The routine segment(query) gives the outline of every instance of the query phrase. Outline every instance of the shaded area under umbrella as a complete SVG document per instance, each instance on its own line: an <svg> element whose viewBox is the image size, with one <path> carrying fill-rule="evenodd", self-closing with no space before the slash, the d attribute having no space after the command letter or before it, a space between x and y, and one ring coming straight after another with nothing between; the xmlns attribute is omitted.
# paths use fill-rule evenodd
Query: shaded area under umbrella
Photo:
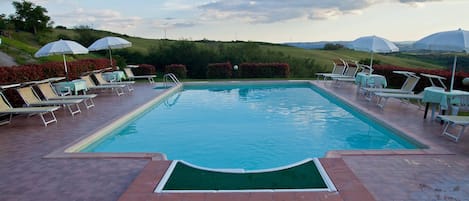
<svg viewBox="0 0 469 201"><path fill-rule="evenodd" d="M68 73L68 69L65 55L68 54L87 54L89 50L78 43L74 41L68 40L59 40L57 41L51 42L47 44L42 47L36 52L34 56L37 57L42 57L56 55L62 55L64 64L64 68L67 79L68 80L69 78Z"/></svg>

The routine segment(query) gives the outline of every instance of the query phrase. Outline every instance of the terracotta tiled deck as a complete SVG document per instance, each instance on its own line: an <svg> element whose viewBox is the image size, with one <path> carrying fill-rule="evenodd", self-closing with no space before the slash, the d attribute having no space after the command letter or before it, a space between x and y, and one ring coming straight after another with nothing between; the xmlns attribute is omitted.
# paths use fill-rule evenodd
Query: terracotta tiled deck
<svg viewBox="0 0 469 201"><path fill-rule="evenodd" d="M429 146L429 149L417 151L369 152L331 152L327 158L321 160L340 193L215 193L207 194L155 194L151 193L156 185L154 181L158 179L168 165L169 161L153 161L149 159L115 158L104 158L96 159L44 158L50 153L63 147L109 123L158 95L161 91L152 89L151 85L138 83L133 94L118 97L111 94L101 93L96 99L97 107L72 117L63 110L57 112L58 123L44 127L37 116L29 117L15 117L10 125L0 126L0 200L119 200L184 200L374 200L469 200L469 136L464 136L459 143L455 143L444 137L440 136L441 126L438 122L423 118L423 112L413 105L404 105L396 101L390 101L384 110L356 95L354 85L345 85L339 88L320 82L316 82L318 86L330 91L339 97Z"/></svg>

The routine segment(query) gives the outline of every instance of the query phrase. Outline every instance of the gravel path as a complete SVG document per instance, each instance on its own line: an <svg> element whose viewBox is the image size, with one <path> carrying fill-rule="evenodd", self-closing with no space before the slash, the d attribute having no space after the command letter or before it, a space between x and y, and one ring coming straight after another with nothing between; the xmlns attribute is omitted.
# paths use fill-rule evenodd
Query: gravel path
<svg viewBox="0 0 469 201"><path fill-rule="evenodd" d="M7 54L1 51L0 52L0 66L12 66L19 65L13 60L15 59L11 57Z"/></svg>

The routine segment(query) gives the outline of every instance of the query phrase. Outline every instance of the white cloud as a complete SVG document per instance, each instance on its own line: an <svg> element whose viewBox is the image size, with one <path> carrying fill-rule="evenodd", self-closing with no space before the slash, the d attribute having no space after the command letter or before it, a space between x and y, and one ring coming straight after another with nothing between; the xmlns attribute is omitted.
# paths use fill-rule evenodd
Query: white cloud
<svg viewBox="0 0 469 201"><path fill-rule="evenodd" d="M240 20L244 22L253 23L270 23L290 20L300 18L305 18L313 20L324 20L345 15L355 15L360 14L367 8L376 4L388 2L395 2L408 4L413 6L439 0L343 0L339 1L327 0L302 0L288 1L266 0L220 0L203 4L199 7L203 12L201 19L223 20L228 19Z"/></svg>
<svg viewBox="0 0 469 201"><path fill-rule="evenodd" d="M164 19L148 20L151 27L159 29L176 28L183 28L192 27L196 25L196 24L197 23L186 20L174 18L166 18Z"/></svg>
<svg viewBox="0 0 469 201"><path fill-rule="evenodd" d="M58 22L62 24L67 26L88 25L94 27L92 28L111 30L118 28L120 29L127 28L134 28L143 23L143 19L141 17L133 16L124 16L119 12L114 10L108 9L98 9L100 10L93 9L89 9L77 8L70 12L57 14L52 17Z"/></svg>

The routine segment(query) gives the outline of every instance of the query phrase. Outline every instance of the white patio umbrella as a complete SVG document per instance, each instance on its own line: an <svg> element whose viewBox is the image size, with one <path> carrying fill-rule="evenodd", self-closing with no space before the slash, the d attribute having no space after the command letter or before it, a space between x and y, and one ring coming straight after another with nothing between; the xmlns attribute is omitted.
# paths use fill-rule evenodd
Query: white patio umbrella
<svg viewBox="0 0 469 201"><path fill-rule="evenodd" d="M41 57L55 55L62 55L63 57L64 67L67 79L68 79L68 71L67 64L65 56L67 54L87 54L89 50L78 43L74 41L66 40L59 40L57 41L51 42L47 44L42 47L36 52L34 56L37 57Z"/></svg>
<svg viewBox="0 0 469 201"><path fill-rule="evenodd" d="M462 52L469 53L469 32L465 30L459 29L458 30L438 32L425 37L419 40L414 43L414 47L418 49L428 50L432 51L451 52ZM452 74L450 87L450 91L453 91L455 73L457 61L457 55L454 55L453 65L452 70Z"/></svg>
<svg viewBox="0 0 469 201"><path fill-rule="evenodd" d="M373 54L376 53L386 53L397 52L400 50L399 49L395 44L388 40L384 38L376 36L372 35L374 36L366 36L358 38L349 44L350 48L355 50L369 52L371 53L371 58L370 65L371 71L373 68Z"/></svg>
<svg viewBox="0 0 469 201"><path fill-rule="evenodd" d="M114 37L108 36L110 37L105 37L97 40L91 45L88 48L88 50L92 51L103 50L109 50L110 59L110 63L111 67L113 66L112 63L112 54L111 49L118 49L130 47L132 46L132 43L122 38L118 37Z"/></svg>

